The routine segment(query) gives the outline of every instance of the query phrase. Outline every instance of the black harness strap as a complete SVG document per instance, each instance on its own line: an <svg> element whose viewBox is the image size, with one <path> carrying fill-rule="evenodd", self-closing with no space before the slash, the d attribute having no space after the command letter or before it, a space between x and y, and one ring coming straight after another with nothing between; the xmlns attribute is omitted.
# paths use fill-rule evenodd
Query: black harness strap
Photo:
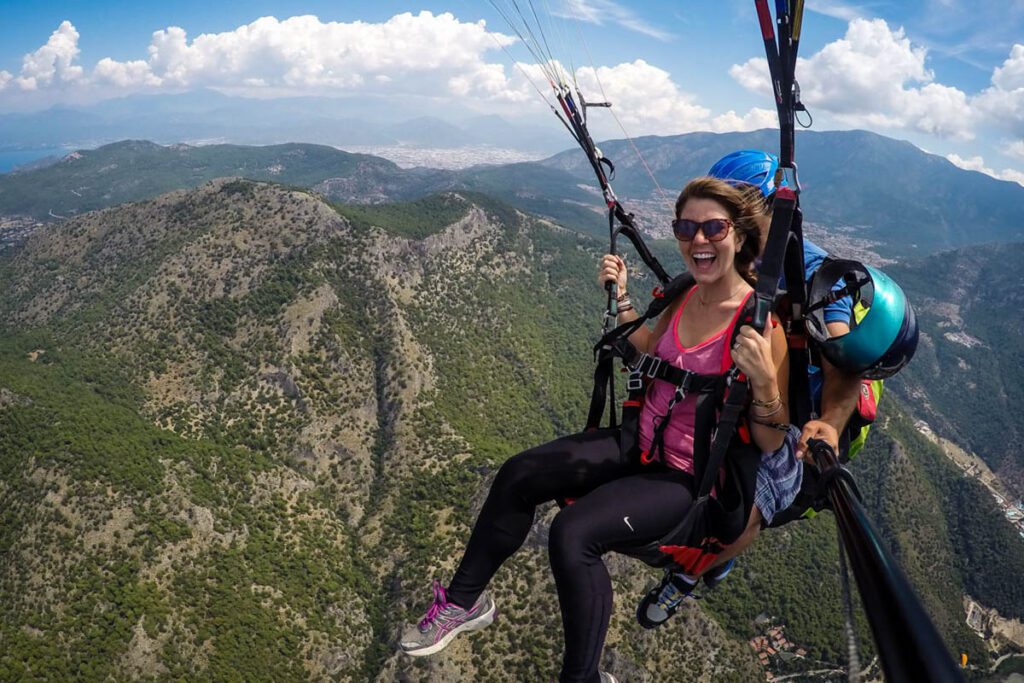
<svg viewBox="0 0 1024 683"><path fill-rule="evenodd" d="M644 262L656 276L665 288L673 279L652 254L643 240L634 221L634 214L626 212L617 201L612 211L619 222L618 232L627 237L633 245Z"/></svg>
<svg viewBox="0 0 1024 683"><path fill-rule="evenodd" d="M604 334L594 347L596 364L594 374L594 385L585 430L600 429L606 401L610 407L609 425L613 428L617 426L614 406L615 395L614 388L614 358L622 358L627 365L640 354L628 341L628 337L648 321L659 316L677 296L691 287L694 283L693 276L684 273L665 285L663 289L656 291L656 295L645 312L636 319L623 324ZM624 421L626 409L630 406L624 406Z"/></svg>
<svg viewBox="0 0 1024 683"><path fill-rule="evenodd" d="M808 377L810 358L805 322L807 295L805 276L802 225L802 214L796 194L786 188L782 188L777 192L772 224L773 231L778 227L781 238L771 231L764 261L768 261L768 248L775 248L774 241L783 241L784 254L781 259L786 283L786 305L777 307L781 314L785 327L789 352L789 384L788 401L791 423L802 426L814 416ZM776 225L775 216L787 222ZM762 272L759 277L769 277L768 273ZM779 258L773 253L772 258Z"/></svg>
<svg viewBox="0 0 1024 683"><path fill-rule="evenodd" d="M641 454L641 461L644 465L654 461L665 462L664 442L665 438L664 434L670 421L675 406L687 396L696 393L701 395L698 399L698 404L707 395L712 394L722 385L723 375L701 375L689 371L681 370L673 396L670 400L665 413L654 418L655 426L650 450ZM635 442L631 444L623 442L621 447L628 452L635 450L637 446ZM711 415L712 422L715 417ZM663 365L669 365L666 361ZM694 460L696 462L696 454Z"/></svg>
<svg viewBox="0 0 1024 683"><path fill-rule="evenodd" d="M802 213L799 206L799 185L796 174L795 153L795 112L806 110L799 97L799 89L795 79L795 68L802 24L803 2L776 2L777 38L767 0L754 0L761 30L774 91L780 125L780 166L776 178L776 188L780 184L785 168L792 169L796 192L789 188L779 188L776 193L769 237L759 271L759 284L767 280L777 283L784 270L787 290L788 310L782 310L790 353L789 392L790 422L801 426L813 417L807 372L810 360L805 323L807 295L804 264L802 222ZM768 303L759 296L759 312L755 319L755 327L760 329L761 315Z"/></svg>

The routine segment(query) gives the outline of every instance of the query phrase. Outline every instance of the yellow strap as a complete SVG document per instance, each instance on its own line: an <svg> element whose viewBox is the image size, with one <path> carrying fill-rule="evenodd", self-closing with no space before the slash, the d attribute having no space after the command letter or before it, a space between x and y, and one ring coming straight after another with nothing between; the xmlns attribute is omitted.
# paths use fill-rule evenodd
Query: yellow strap
<svg viewBox="0 0 1024 683"><path fill-rule="evenodd" d="M797 41L800 39L800 35L802 24L803 6L804 4L803 0L795 0L794 7L792 14L792 37L793 41Z"/></svg>

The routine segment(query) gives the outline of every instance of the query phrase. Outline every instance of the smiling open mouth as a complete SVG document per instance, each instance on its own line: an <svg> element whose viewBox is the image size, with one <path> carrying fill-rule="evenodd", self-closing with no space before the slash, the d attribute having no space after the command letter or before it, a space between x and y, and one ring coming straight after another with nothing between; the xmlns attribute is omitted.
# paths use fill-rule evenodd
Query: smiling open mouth
<svg viewBox="0 0 1024 683"><path fill-rule="evenodd" d="M697 270L709 270L717 258L716 254L701 252L702 253L693 254L692 258L693 258Z"/></svg>

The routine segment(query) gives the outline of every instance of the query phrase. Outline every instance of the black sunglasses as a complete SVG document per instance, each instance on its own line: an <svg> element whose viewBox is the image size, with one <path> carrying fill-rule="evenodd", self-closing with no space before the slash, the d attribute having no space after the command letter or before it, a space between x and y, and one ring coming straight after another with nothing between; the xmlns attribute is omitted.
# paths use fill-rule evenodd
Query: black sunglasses
<svg viewBox="0 0 1024 683"><path fill-rule="evenodd" d="M672 221L673 233L678 240L685 241L690 241L694 239L698 230L702 232L707 240L714 242L722 241L727 235L732 222L728 219L716 218L702 222L698 222L687 219L677 219Z"/></svg>

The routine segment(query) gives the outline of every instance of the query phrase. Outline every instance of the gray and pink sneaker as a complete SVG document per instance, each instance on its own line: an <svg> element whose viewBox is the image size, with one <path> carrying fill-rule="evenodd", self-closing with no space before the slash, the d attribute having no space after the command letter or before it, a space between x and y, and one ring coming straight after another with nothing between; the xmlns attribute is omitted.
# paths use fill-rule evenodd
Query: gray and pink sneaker
<svg viewBox="0 0 1024 683"><path fill-rule="evenodd" d="M405 653L411 656L424 656L433 654L445 648L458 633L480 630L493 622L496 611L495 604L484 591L469 610L464 609L448 601L444 587L435 579L433 583L434 602L417 625L406 630L401 639L400 646Z"/></svg>

